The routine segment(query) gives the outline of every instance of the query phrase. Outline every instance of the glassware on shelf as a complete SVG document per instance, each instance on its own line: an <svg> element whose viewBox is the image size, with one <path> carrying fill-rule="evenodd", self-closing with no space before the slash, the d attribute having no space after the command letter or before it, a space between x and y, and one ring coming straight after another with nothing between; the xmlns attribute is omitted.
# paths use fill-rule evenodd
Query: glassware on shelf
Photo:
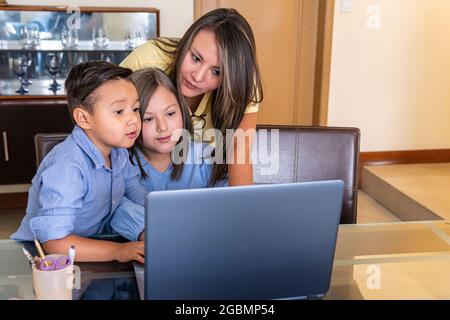
<svg viewBox="0 0 450 320"><path fill-rule="evenodd" d="M27 64L27 58L22 56L20 56L13 59L13 70L16 75L19 79L20 83L20 88L14 92L18 93L23 94L28 92L28 90L24 85L23 77L27 72L28 67Z"/></svg>
<svg viewBox="0 0 450 320"><path fill-rule="evenodd" d="M40 44L40 40L39 27L36 23L27 23L21 30L21 43L24 49L32 49L36 47Z"/></svg>
<svg viewBox="0 0 450 320"><path fill-rule="evenodd" d="M73 48L78 46L79 42L79 37L78 30L75 28L71 28L63 27L62 31L61 32L61 42L64 48Z"/></svg>
<svg viewBox="0 0 450 320"><path fill-rule="evenodd" d="M96 47L102 48L107 46L109 45L109 41L105 28L100 26L101 27L94 27L93 30L93 37L92 35L93 42L93 46Z"/></svg>
<svg viewBox="0 0 450 320"><path fill-rule="evenodd" d="M114 65L115 61L115 57L114 53L110 52L102 52L101 54L101 58L99 58L103 61L111 63L113 63Z"/></svg>
<svg viewBox="0 0 450 320"><path fill-rule="evenodd" d="M31 54L31 52L29 52L28 56L24 57L25 59L25 63L27 67L27 70L23 78L23 84L27 86L32 84L32 81L28 79L28 74L33 61Z"/></svg>
<svg viewBox="0 0 450 320"><path fill-rule="evenodd" d="M61 85L56 80L56 75L59 71L59 67L60 59L57 54L53 53L48 53L46 59L46 67L51 76L53 81L50 85L48 89L54 92L55 92L60 89Z"/></svg>
<svg viewBox="0 0 450 320"><path fill-rule="evenodd" d="M72 8L73 11L68 11L56 6L10 6L6 8L0 8L0 98L4 96L16 96L20 98L27 98L38 96L53 96L52 90L56 90L56 95L64 95L64 82L73 66L88 61L101 60L114 64L118 64L129 55L131 51L147 40L156 37L159 29L159 11L148 8L131 9L103 8L96 7L86 8ZM58 67L49 67L56 62ZM15 64L13 68L13 59L17 58ZM17 60L27 61L21 64ZM59 55L63 52L63 60Z"/></svg>
<svg viewBox="0 0 450 320"><path fill-rule="evenodd" d="M89 61L88 60L88 57L87 52L75 52L73 56L72 66L73 65L79 64L85 62Z"/></svg>
<svg viewBox="0 0 450 320"><path fill-rule="evenodd" d="M125 40L127 41L125 41L127 48L128 48L134 49L135 48L139 45L144 42L145 38L144 35L144 31L142 27L140 26L131 26L126 29Z"/></svg>

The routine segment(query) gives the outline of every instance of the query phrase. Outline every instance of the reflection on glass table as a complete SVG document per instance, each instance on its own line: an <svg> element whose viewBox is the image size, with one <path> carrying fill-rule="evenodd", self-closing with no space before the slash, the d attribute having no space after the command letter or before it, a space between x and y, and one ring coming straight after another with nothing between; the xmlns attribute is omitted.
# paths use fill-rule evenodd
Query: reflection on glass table
<svg viewBox="0 0 450 320"><path fill-rule="evenodd" d="M444 221L424 221L420 222L410 222L340 226L332 277L331 289L326 298L331 299L368 299L372 300L381 299L450 299L450 275L447 271L450 267L450 222Z"/></svg>
<svg viewBox="0 0 450 320"><path fill-rule="evenodd" d="M324 299L450 299L450 223L446 221L427 221L423 222L410 222L358 225L340 225L339 230L330 290ZM84 263L78 264L81 268L81 288L74 291L74 299L138 299L139 296L131 264L112 263ZM31 283L31 270L22 252L22 248L25 244L7 240L0 240L0 299L34 299ZM27 247L30 252L34 249Z"/></svg>

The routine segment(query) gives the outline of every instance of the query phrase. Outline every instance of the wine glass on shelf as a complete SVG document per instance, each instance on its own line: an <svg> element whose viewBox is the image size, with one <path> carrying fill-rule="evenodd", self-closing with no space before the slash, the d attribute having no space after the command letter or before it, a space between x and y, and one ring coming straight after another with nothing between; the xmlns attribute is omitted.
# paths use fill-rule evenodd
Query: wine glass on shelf
<svg viewBox="0 0 450 320"><path fill-rule="evenodd" d="M134 25L129 27L126 29L125 40L127 41L125 41L127 48L134 49L144 41L144 33L142 28L143 27Z"/></svg>
<svg viewBox="0 0 450 320"><path fill-rule="evenodd" d="M34 41L31 28L27 25L26 25L20 30L21 36L21 43L24 49L30 49L34 48Z"/></svg>
<svg viewBox="0 0 450 320"><path fill-rule="evenodd" d="M89 61L88 60L87 52L75 52L73 56L73 65L74 65L82 63Z"/></svg>
<svg viewBox="0 0 450 320"><path fill-rule="evenodd" d="M24 85L26 85L27 86L32 84L32 82L33 81L29 80L28 75L30 70L31 64L32 66L33 59L31 54L33 53L29 52L28 56L24 57L25 61L24 63L27 65L27 71L24 76L23 81Z"/></svg>
<svg viewBox="0 0 450 320"><path fill-rule="evenodd" d="M73 48L78 46L79 42L79 37L78 30L74 28L70 28L64 27L63 28L61 32L61 42L64 48Z"/></svg>
<svg viewBox="0 0 450 320"><path fill-rule="evenodd" d="M59 63L60 63L58 55L54 53L48 53L46 59L46 67L51 76L53 81L50 85L48 89L55 92L60 89L61 85L56 80L56 74L58 73L59 69Z"/></svg>
<svg viewBox="0 0 450 320"><path fill-rule="evenodd" d="M93 33L92 37L93 41L93 46L96 47L101 48L105 47L109 45L109 40L107 36L106 30L105 28L101 26L98 26L93 28Z"/></svg>
<svg viewBox="0 0 450 320"><path fill-rule="evenodd" d="M101 54L101 58L99 58L103 61L111 63L113 63L114 65L115 61L115 57L113 52L102 52Z"/></svg>
<svg viewBox="0 0 450 320"><path fill-rule="evenodd" d="M23 78L26 73L28 68L26 60L26 58L22 56L20 56L13 59L13 70L14 72L18 77L21 85L19 89L14 92L22 94L29 92L27 88L25 88Z"/></svg>
<svg viewBox="0 0 450 320"><path fill-rule="evenodd" d="M22 36L21 42L24 49L32 49L39 45L40 43L40 39L39 28L37 24L35 23L27 23L21 30L21 38Z"/></svg>
<svg viewBox="0 0 450 320"><path fill-rule="evenodd" d="M139 40L139 31L137 27L135 26L130 26L132 27L128 27L125 32L125 43L127 47L128 48L133 49L137 47Z"/></svg>

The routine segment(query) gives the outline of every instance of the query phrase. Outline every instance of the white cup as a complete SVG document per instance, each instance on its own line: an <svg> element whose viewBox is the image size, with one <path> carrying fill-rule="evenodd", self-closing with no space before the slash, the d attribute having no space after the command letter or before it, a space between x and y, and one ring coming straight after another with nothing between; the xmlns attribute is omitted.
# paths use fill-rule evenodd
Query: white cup
<svg viewBox="0 0 450 320"><path fill-rule="evenodd" d="M32 266L32 279L36 300L72 300L72 292L74 279L73 268L73 263L63 269L51 271L44 271ZM47 255L55 259L55 260L64 255L58 254Z"/></svg>

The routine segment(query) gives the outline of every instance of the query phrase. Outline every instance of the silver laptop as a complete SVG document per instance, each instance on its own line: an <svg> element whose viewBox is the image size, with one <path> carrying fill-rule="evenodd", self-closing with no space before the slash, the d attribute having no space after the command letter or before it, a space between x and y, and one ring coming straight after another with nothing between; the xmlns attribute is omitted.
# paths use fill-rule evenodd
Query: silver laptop
<svg viewBox="0 0 450 320"><path fill-rule="evenodd" d="M338 228L343 200L344 183L340 180L302 183L259 185L237 187L151 192L146 198L146 210L145 267L135 263L136 276L141 296L147 299L202 300L217 299L294 299L321 298L329 290Z"/></svg>

